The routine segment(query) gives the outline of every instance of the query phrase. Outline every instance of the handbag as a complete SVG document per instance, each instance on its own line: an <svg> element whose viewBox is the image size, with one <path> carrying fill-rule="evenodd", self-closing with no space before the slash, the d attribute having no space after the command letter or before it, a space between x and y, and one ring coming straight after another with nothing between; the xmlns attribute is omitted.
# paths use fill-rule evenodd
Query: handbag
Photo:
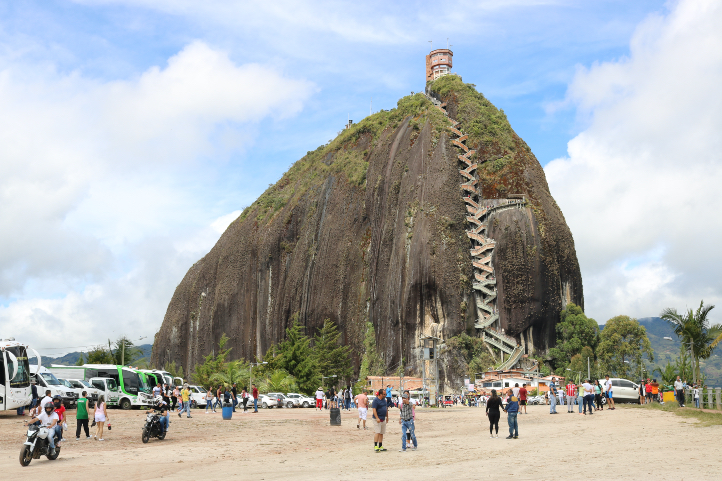
<svg viewBox="0 0 722 481"><path fill-rule="evenodd" d="M95 427L96 426L96 422L97 421L93 420L91 426L91 427Z"/></svg>

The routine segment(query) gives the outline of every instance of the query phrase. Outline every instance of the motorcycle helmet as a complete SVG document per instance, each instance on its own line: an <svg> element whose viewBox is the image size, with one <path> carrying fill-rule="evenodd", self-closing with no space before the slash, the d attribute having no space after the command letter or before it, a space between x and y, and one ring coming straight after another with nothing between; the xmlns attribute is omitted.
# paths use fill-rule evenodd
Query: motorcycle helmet
<svg viewBox="0 0 722 481"><path fill-rule="evenodd" d="M62 402L62 398L58 395L56 395L52 398L53 404L57 407L59 407L60 406Z"/></svg>
<svg viewBox="0 0 722 481"><path fill-rule="evenodd" d="M154 398L154 402L155 406L160 407L164 404L164 402L162 396L159 395Z"/></svg>
<svg viewBox="0 0 722 481"><path fill-rule="evenodd" d="M45 412L49 414L50 414L54 411L54 407L52 403L46 403L44 407Z"/></svg>

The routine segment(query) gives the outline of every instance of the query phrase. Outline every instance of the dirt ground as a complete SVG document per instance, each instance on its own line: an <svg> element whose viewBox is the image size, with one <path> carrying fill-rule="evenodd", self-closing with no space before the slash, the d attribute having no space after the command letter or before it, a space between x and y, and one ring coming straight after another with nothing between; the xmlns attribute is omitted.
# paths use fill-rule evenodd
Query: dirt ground
<svg viewBox="0 0 722 481"><path fill-rule="evenodd" d="M373 451L373 432L356 429L356 411L342 412L342 426L330 426L328 413L309 409L260 410L259 414L235 413L231 421L223 421L220 414L207 414L195 409L191 420L173 415L168 437L163 441L154 439L145 445L140 441L145 412L112 410L109 414L113 429L105 435L106 442L87 440L75 441L73 432L69 434L57 461L35 460L26 468L20 466L18 458L25 431L22 418L13 413L0 413L0 471L5 479L24 479L41 476L56 480L75 479L138 479L224 477L259 480L294 479L332 480L385 479L474 479L498 478L512 475L517 479L590 479L719 480L722 476L722 458L719 454L722 426L696 427L697 421L661 411L628 406L587 416L566 413L566 407L556 415L549 415L547 406L529 406L529 414L519 416L520 438L507 441L506 417L503 413L498 440L489 438L488 423L482 408L417 409L416 431L419 444L418 451L399 452L401 431L397 422L398 410L392 409L384 445L389 451L380 454ZM74 414L71 410L69 424L74 431Z"/></svg>

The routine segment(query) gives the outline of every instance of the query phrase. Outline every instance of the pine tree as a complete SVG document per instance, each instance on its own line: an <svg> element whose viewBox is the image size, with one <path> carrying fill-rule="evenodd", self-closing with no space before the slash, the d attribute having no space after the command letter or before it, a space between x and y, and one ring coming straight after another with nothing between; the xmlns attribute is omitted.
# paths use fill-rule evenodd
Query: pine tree
<svg viewBox="0 0 722 481"><path fill-rule="evenodd" d="M359 377L362 381L369 376L380 376L385 374L386 367L384 362L377 350L376 345L375 330L373 324L370 322L366 322L366 331L364 341L364 353L362 358Z"/></svg>
<svg viewBox="0 0 722 481"><path fill-rule="evenodd" d="M320 378L317 371L313 357L313 352L310 346L310 340L302 331L302 327L298 322L297 317L292 318L292 325L286 329L286 338L283 342L279 344L277 349L278 357L277 367L286 371L295 378L301 391L308 393L313 392L319 384Z"/></svg>
<svg viewBox="0 0 722 481"><path fill-rule="evenodd" d="M340 333L337 328L336 324L329 319L325 319L322 329L314 335L315 343L313 350L317 371L323 376L337 375L337 379L340 381L349 379L352 374L352 366L349 354L350 347L340 345Z"/></svg>

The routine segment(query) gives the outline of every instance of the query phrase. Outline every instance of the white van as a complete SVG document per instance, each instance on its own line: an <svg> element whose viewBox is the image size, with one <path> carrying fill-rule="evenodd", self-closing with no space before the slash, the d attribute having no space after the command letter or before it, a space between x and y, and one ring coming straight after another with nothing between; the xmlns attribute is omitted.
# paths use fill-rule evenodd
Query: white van
<svg viewBox="0 0 722 481"><path fill-rule="evenodd" d="M617 401L624 402L634 402L639 403L639 385L626 379L620 378L610 378L610 380L600 379L599 381L604 393L607 391L607 382L611 382L612 386L613 398L616 403Z"/></svg>
<svg viewBox="0 0 722 481"><path fill-rule="evenodd" d="M74 407L77 402L77 394L72 390L66 387L47 369L41 366L38 372L34 374L37 385L38 396L42 399L44 397L47 390L51 391L51 398L57 395L61 397L63 404L66 408Z"/></svg>

